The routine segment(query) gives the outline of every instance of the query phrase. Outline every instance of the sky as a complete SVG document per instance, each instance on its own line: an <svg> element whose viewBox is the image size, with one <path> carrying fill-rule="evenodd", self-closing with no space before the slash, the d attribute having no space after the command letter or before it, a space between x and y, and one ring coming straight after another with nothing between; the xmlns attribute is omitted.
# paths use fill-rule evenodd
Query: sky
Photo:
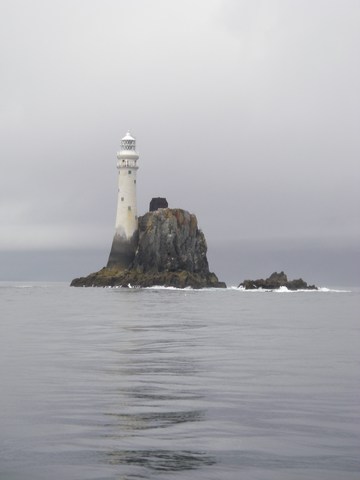
<svg viewBox="0 0 360 480"><path fill-rule="evenodd" d="M65 279L89 273L105 265L114 232L117 189L116 153L128 128L136 138L140 156L138 176L138 214L145 214L152 196L166 196L170 207L180 207L195 213L208 242L210 266L227 278L241 279L288 268L289 277L307 275L306 280L360 285L360 28L360 1L354 0L156 0L0 0L0 151L2 172L0 182L0 279Z"/></svg>

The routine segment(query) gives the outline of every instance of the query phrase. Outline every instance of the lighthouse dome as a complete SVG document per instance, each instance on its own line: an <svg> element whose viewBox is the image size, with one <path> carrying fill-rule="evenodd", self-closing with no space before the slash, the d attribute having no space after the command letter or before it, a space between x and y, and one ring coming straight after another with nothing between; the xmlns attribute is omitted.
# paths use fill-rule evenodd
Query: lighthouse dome
<svg viewBox="0 0 360 480"><path fill-rule="evenodd" d="M140 157L139 156L135 150L136 146L136 142L135 138L131 135L130 131L127 131L126 135L122 138L121 143L120 152L118 152L117 157L119 159L126 159L130 160L131 159L136 160Z"/></svg>

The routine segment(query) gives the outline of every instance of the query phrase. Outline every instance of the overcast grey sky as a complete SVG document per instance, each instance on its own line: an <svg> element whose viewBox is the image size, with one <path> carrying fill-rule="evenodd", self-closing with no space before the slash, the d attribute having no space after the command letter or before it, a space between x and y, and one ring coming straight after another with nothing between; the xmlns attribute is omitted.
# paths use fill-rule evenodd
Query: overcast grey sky
<svg viewBox="0 0 360 480"><path fill-rule="evenodd" d="M0 5L0 126L1 130L0 223L0 251L109 249L114 230L117 188L116 153L127 128L136 136L139 154L138 193L139 214L146 212L151 196L166 196L171 207L182 207L196 214L210 246L259 242L297 245L356 250L360 243L360 137L360 2L356 0L82 0L1 0Z"/></svg>

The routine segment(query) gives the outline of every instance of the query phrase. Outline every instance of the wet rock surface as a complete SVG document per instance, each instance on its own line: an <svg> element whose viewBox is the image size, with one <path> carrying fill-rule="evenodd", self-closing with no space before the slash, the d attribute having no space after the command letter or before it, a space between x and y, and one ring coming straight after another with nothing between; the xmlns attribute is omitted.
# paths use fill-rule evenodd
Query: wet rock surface
<svg viewBox="0 0 360 480"><path fill-rule="evenodd" d="M238 286L249 290L260 289L274 290L281 287L285 287L289 290L317 290L317 287L314 285L309 285L302 279L288 280L287 276L282 270L280 273L276 272L272 273L269 277L265 279L249 280L245 280Z"/></svg>
<svg viewBox="0 0 360 480"><path fill-rule="evenodd" d="M76 278L71 282L71 286L111 286L132 287L170 286L180 288L204 288L209 287L222 288L226 287L225 283L219 281L216 275L209 271L207 256L207 246L204 234L198 228L196 216L182 209L176 209L162 208L139 217L138 244L135 256L131 266L127 270L114 267L107 267L86 277Z"/></svg>

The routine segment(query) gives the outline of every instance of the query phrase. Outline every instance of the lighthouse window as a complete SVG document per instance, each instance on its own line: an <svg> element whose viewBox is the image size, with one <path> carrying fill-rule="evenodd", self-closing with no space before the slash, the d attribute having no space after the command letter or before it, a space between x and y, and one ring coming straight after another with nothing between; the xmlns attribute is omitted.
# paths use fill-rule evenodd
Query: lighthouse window
<svg viewBox="0 0 360 480"><path fill-rule="evenodd" d="M121 197L121 201L124 201L124 197Z"/></svg>
<svg viewBox="0 0 360 480"><path fill-rule="evenodd" d="M132 173L130 169L128 172L128 174L131 174Z"/></svg>
<svg viewBox="0 0 360 480"><path fill-rule="evenodd" d="M128 206L128 210L131 211L131 206Z"/></svg>
<svg viewBox="0 0 360 480"><path fill-rule="evenodd" d="M136 180L134 180L134 184L136 184Z"/></svg>

